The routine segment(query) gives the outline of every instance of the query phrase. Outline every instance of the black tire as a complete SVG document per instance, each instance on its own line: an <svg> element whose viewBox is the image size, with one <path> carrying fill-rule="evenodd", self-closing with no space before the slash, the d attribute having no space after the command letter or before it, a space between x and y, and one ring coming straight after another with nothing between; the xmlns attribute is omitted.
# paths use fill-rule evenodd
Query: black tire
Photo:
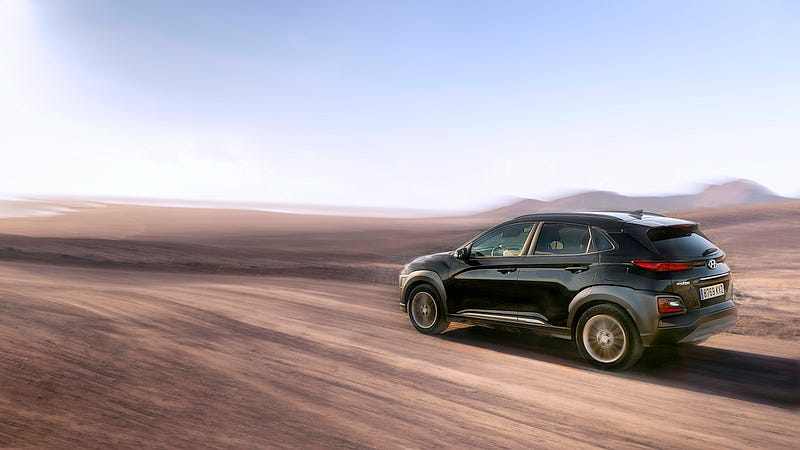
<svg viewBox="0 0 800 450"><path fill-rule="evenodd" d="M578 349L582 357L593 366L605 370L624 370L638 362L642 355L643 347L637 327L631 318L620 306L608 303L594 306L585 311L577 324L574 338Z"/></svg>
<svg viewBox="0 0 800 450"><path fill-rule="evenodd" d="M428 284L423 284L414 288L409 294L407 307L409 319L414 327L420 332L424 334L432 335L441 333L449 326L449 322L445 316L441 300L437 291L434 287Z"/></svg>

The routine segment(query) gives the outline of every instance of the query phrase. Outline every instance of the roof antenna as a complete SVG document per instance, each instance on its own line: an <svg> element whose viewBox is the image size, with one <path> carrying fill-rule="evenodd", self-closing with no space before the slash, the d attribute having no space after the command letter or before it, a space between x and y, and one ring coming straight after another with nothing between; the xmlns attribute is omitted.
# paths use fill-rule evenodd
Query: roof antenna
<svg viewBox="0 0 800 450"><path fill-rule="evenodd" d="M630 214L638 219L642 219L643 213L644 215L644 211L643 209L639 209L639 210L630 211L632 212Z"/></svg>

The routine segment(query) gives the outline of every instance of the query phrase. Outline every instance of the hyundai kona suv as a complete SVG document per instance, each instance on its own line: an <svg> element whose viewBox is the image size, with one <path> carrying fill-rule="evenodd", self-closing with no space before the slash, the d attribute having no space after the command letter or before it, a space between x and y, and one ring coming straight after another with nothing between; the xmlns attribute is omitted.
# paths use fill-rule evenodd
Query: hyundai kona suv
<svg viewBox="0 0 800 450"><path fill-rule="evenodd" d="M405 266L400 275L401 306L416 329L424 334L438 334L446 329L450 321L489 326L533 329L556 337L574 340L581 356L600 369L626 369L638 361L645 347L667 344L700 343L714 334L726 331L735 324L737 316L729 267L725 263L725 254L702 233L695 222L638 211L633 212L550 213L525 215L493 227L453 251L419 257Z"/></svg>

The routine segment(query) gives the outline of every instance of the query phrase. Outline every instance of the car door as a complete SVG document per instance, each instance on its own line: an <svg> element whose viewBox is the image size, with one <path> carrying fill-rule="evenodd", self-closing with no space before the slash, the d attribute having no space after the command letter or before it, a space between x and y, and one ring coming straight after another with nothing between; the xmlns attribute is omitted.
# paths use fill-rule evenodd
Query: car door
<svg viewBox="0 0 800 450"><path fill-rule="evenodd" d="M470 247L470 254L467 260L449 280L448 293L448 309L450 314L483 319L506 321L516 321L517 293L516 281L519 274L519 266L523 259L536 224L532 222L520 222L499 227L491 230L475 240Z"/></svg>
<svg viewBox="0 0 800 450"><path fill-rule="evenodd" d="M541 225L534 238L529 251L518 271L519 302L517 308L519 322L531 324L548 324L558 326L564 326L567 320L569 304L578 292L593 283L599 260L598 252L590 252L591 240L590 228L586 225L570 223L546 222Z"/></svg>

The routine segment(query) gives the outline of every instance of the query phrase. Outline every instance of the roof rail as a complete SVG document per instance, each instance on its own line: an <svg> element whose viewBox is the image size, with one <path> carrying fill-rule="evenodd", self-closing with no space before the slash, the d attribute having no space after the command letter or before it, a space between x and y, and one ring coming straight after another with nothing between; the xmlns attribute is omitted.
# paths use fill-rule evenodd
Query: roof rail
<svg viewBox="0 0 800 450"><path fill-rule="evenodd" d="M542 216L553 215L560 216L573 214L574 215L593 215L597 217L610 217L607 213L626 214L637 219L642 219L643 214L655 216L664 217L664 215L657 213L641 210L596 210L594 211L585 211L563 212L536 212L520 215L510 220L516 220L528 217L529 216ZM625 220L618 217L617 220Z"/></svg>
<svg viewBox="0 0 800 450"><path fill-rule="evenodd" d="M606 211L608 212L623 213L628 214L637 218L637 219L641 219L643 215L650 215L654 216L665 217L664 215L657 213L643 210L642 208L638 210L616 210Z"/></svg>

